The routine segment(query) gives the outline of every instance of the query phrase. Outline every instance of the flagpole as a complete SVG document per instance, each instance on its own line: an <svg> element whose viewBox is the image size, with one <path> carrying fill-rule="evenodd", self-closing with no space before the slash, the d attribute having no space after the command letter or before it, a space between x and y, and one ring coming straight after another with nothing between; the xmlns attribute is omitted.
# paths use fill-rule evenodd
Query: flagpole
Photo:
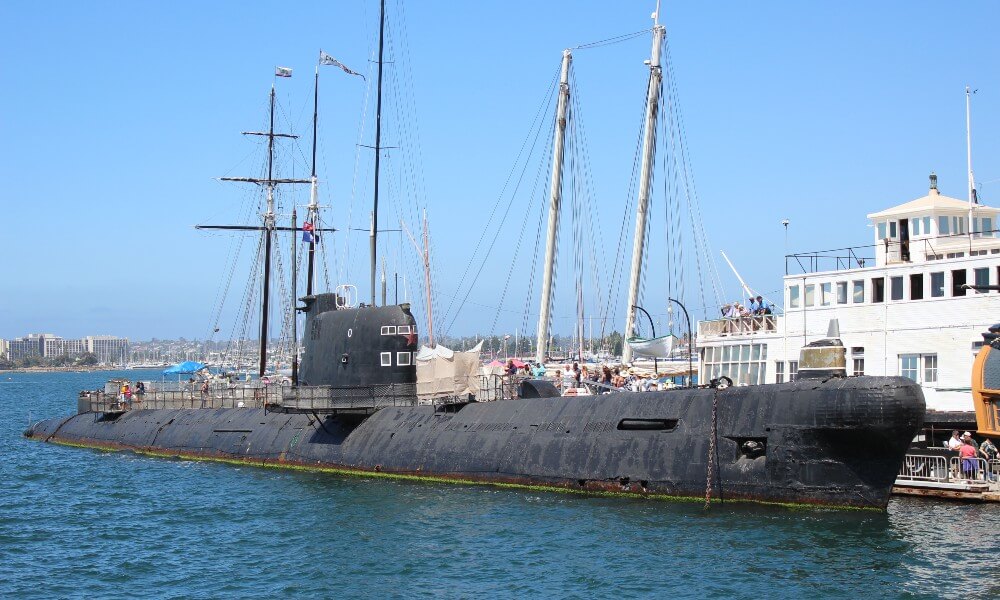
<svg viewBox="0 0 1000 600"><path fill-rule="evenodd" d="M310 202L308 207L307 220L315 227L317 221L318 211L317 197L318 193L318 182L316 172L317 133L318 113L318 89L319 65L317 63L314 82L314 104L313 127L312 162L311 181ZM315 257L315 232L310 236L308 256L306 296L313 296L314 265Z"/></svg>
<svg viewBox="0 0 1000 600"><path fill-rule="evenodd" d="M377 231L379 192L379 182L381 147L381 120L384 42L385 10L385 0L380 1L380 27L378 65L377 100L376 123L374 193L372 221L371 246L370 250L371 258L371 271L370 275L371 291L371 304L375 307L376 295L376 277Z"/></svg>
<svg viewBox="0 0 1000 600"><path fill-rule="evenodd" d="M292 248L291 252L292 272L291 290L292 302L291 306L292 332L292 370L291 379L293 387L298 384L298 348L297 325L297 255L297 215L295 207L293 203L292 210Z"/></svg>

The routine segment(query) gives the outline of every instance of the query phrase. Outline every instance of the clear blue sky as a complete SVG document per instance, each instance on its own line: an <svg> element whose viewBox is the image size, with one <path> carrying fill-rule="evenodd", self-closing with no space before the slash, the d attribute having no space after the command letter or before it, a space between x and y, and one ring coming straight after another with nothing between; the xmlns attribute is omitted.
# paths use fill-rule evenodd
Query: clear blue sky
<svg viewBox="0 0 1000 600"><path fill-rule="evenodd" d="M234 236L194 231L192 224L248 221L247 188L216 181L222 175L259 175L261 148L238 132L266 127L266 100L275 64L295 68L293 79L278 81L280 127L304 135L286 175L307 176L312 67L320 47L365 74L378 14L377 2L11 2L0 4L4 33L0 38L0 136L3 140L0 305L0 338L44 331L66 336L113 334L134 338L203 338L213 325ZM965 198L965 84L978 88L973 107L973 162L985 204L1000 205L1000 51L995 41L1000 5L995 2L787 2L664 3L660 19L667 27L693 172L708 235L729 297L739 290L717 252L724 249L751 285L762 291L780 290L786 249L780 219L789 218L788 250L794 252L872 243L864 215L924 195L932 169L946 195ZM397 227L396 208L426 204L431 217L438 312L446 308L478 238L559 65L561 49L647 28L653 2L407 2L391 1L395 94L406 101L391 104L386 119L398 122L384 143L406 145L418 172L415 199L386 182L382 227ZM586 151L606 244L614 245L629 182L649 50L648 35L619 45L576 52L574 65L588 142ZM371 144L370 110L365 82L325 67L321 81L320 177L329 223L339 228L367 226L370 152L354 156L364 107L370 117L360 143ZM458 334L511 332L521 326L532 265L523 247L500 316L494 316L522 221L513 217L475 292L449 332ZM339 261L330 271L354 282L367 299L367 237L362 233L341 233ZM555 329L565 334L572 319L571 283L561 278ZM658 315L665 311L665 294L654 272L645 302ZM232 321L243 299L239 272L221 320ZM699 287L697 271L686 271L688 291ZM523 244L534 247L534 217ZM292 198L298 206L308 199L303 189Z"/></svg>

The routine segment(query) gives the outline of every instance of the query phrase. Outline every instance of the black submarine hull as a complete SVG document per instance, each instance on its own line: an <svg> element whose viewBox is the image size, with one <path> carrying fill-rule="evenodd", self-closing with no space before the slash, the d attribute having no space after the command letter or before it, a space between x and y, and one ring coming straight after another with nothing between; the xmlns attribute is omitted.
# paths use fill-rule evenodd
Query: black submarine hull
<svg viewBox="0 0 1000 600"><path fill-rule="evenodd" d="M579 491L704 498L708 486L712 499L884 509L908 444L921 427L926 406L919 385L900 377L857 377L802 381L760 386L506 400L449 406L387 407L364 419L288 414L248 408L214 409L135 410L116 415L89 413L39 422L25 433L31 439L89 447L279 466L301 467L569 489ZM716 407L714 450L709 457L713 428L713 403Z"/></svg>

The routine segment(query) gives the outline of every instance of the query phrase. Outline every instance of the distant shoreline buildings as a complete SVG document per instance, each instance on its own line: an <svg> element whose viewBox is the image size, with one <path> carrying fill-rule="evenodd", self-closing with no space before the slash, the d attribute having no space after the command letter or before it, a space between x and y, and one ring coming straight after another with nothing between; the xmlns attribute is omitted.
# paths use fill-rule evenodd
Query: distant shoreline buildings
<svg viewBox="0 0 1000 600"><path fill-rule="evenodd" d="M88 336L78 339L66 339L51 333L32 333L24 337L7 340L0 340L0 357L12 361L33 357L50 358L62 356L72 357L90 353L96 356L98 361L102 363L125 362L129 355L129 339L106 335Z"/></svg>

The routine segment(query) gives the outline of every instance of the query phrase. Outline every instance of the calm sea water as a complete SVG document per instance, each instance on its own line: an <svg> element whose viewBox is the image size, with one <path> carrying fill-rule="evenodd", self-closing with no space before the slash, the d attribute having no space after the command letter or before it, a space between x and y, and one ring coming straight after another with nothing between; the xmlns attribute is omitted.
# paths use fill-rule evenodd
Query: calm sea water
<svg viewBox="0 0 1000 600"><path fill-rule="evenodd" d="M99 388L113 373L0 374L0 597L146 597L150 598L406 596L485 597L544 596L569 597L891 597L1000 596L1000 505L970 505L894 498L887 514L739 506L714 507L706 513L699 504L599 498L456 485L403 482L160 459L63 447L24 440L20 435L30 421L73 413L77 390Z"/></svg>

